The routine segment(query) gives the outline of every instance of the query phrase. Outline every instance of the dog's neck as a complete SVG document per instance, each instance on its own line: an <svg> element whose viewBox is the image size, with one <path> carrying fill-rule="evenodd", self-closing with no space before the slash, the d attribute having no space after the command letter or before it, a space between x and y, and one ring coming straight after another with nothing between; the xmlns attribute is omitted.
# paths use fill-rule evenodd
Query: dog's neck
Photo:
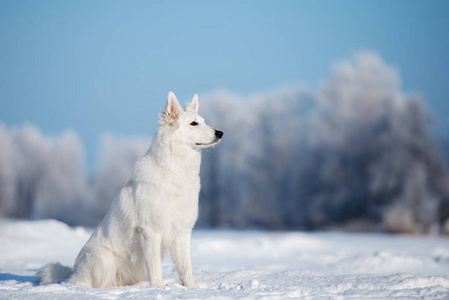
<svg viewBox="0 0 449 300"><path fill-rule="evenodd" d="M201 154L199 150L191 148L190 146L184 145L180 145L175 142L168 136L157 133L154 138L152 144L143 158L142 156L141 161L148 161L148 168L154 168L156 164L158 168L162 168L169 172L179 173L179 176L197 176L199 175L201 160ZM146 175L143 173L152 172L152 170L145 168L134 169L134 173L133 177L136 179Z"/></svg>

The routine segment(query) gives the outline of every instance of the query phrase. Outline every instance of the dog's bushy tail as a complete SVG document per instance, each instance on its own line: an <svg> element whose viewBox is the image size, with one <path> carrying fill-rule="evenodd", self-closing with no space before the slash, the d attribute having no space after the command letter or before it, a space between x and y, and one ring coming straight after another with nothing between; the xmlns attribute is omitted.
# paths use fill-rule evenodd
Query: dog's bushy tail
<svg viewBox="0 0 449 300"><path fill-rule="evenodd" d="M36 274L36 278L40 284L44 285L54 283L60 283L63 281L68 279L73 273L73 269L69 267L61 265L60 263L50 263L39 269Z"/></svg>

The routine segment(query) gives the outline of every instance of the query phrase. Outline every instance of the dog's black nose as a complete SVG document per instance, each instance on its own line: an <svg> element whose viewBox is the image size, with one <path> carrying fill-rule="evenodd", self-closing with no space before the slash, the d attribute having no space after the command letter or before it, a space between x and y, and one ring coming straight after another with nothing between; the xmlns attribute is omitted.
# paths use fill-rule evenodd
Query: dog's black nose
<svg viewBox="0 0 449 300"><path fill-rule="evenodd" d="M219 139L221 139L223 135L223 132L221 131L215 130L215 136Z"/></svg>

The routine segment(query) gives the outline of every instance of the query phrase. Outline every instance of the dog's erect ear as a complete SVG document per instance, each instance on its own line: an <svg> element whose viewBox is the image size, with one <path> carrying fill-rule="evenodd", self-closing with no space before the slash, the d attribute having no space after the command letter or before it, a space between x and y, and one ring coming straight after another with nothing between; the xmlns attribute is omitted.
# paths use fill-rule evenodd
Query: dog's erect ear
<svg viewBox="0 0 449 300"><path fill-rule="evenodd" d="M196 94L195 94L192 99L191 102L188 102L185 107L185 110L193 112L198 113L199 105L198 99L198 95Z"/></svg>
<svg viewBox="0 0 449 300"><path fill-rule="evenodd" d="M170 91L168 94L167 101L163 110L161 117L163 120L169 123L172 123L178 120L179 117L183 111L174 93Z"/></svg>

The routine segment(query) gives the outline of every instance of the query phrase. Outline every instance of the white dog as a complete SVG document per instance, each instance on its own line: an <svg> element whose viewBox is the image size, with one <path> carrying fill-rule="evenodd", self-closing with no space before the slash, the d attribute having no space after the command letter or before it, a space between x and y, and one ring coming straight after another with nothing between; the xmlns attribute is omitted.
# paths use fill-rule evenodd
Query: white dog
<svg viewBox="0 0 449 300"><path fill-rule="evenodd" d="M41 284L60 282L69 278L70 282L84 283L92 287L109 287L131 285L147 280L153 286L162 287L164 283L162 274L161 259L166 252L170 253L174 261L182 283L185 287L198 287L192 275L191 248L191 231L197 219L200 184L199 174L201 157L199 149L217 144L223 136L223 132L211 128L197 112L199 107L197 94L182 110L175 95L171 91L159 120L159 126L151 146L145 155L136 162L132 178L116 195L107 214L80 252L75 262L74 269L56 263L48 264L38 271L36 276Z"/></svg>

